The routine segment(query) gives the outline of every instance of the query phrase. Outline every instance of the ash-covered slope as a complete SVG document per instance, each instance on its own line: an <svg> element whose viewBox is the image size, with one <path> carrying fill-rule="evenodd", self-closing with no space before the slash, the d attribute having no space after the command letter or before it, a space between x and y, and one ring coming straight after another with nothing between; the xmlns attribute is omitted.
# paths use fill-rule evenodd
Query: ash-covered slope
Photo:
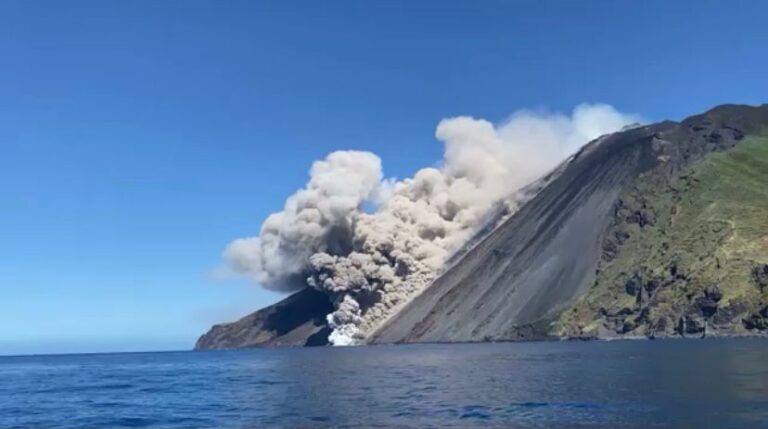
<svg viewBox="0 0 768 429"><path fill-rule="evenodd" d="M334 309L326 295L311 288L307 288L291 295L278 303L257 311L235 322L214 325L210 330L199 338L195 346L195 350L241 348L267 346L302 346L327 345L330 331L325 320L327 314L331 313Z"/></svg>
<svg viewBox="0 0 768 429"><path fill-rule="evenodd" d="M543 328L584 291L594 276L595 265L601 254L601 240L616 200L623 188L643 171L651 168L654 162L649 142L656 132L669 128L672 124L662 124L615 134L591 143L580 151L561 175L452 267L372 337L372 342L477 341L496 339L509 339L544 333Z"/></svg>
<svg viewBox="0 0 768 429"><path fill-rule="evenodd" d="M697 303L714 301L720 292L716 284L698 295L687 288L675 288L655 307L641 304L627 308L619 299L601 303L599 298L584 306L585 295L594 298L596 290L616 288L615 282L631 267L621 268L622 273L610 278L601 278L601 273L626 254L637 250L624 245L630 234L646 237L655 226L653 219L667 217L669 213L656 212L640 195L627 207L625 196L643 184L641 193L648 197L664 191L680 176L712 153L731 150L747 136L761 133L768 124L768 107L721 106L704 114L690 118L680 123L666 122L614 134L590 144L581 151L560 176L448 270L368 339L372 343L505 340L556 335L611 336L632 333L632 329L624 330L622 314L637 326L635 319L658 308L664 308L665 299L682 296L680 305L667 312L666 318L675 322L697 308ZM751 311L760 317L760 302L742 303L740 308L727 310L731 316L728 323L741 324L740 316ZM578 302L581 314L556 323L567 309L570 316ZM639 230L617 229L616 225L626 223L639 224ZM716 302L703 310L709 318L718 311ZM681 248L678 253L697 258L688 250ZM653 330L642 329L637 334L649 335ZM664 328L663 332L674 334L676 330ZM695 277L697 273L688 271L687 276ZM755 269L760 276L760 264Z"/></svg>

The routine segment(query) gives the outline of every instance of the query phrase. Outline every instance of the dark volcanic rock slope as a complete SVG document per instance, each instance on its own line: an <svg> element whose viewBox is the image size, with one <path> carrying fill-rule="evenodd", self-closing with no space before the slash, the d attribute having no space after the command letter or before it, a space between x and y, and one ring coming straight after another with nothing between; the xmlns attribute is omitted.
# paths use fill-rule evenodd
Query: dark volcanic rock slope
<svg viewBox="0 0 768 429"><path fill-rule="evenodd" d="M195 346L195 350L239 348L266 346L300 346L327 345L330 332L325 319L326 315L332 312L333 308L327 296L310 288L306 288L273 305L255 312L235 322L215 325L206 333L200 337Z"/></svg>
<svg viewBox="0 0 768 429"><path fill-rule="evenodd" d="M427 290L410 303L372 338L372 342L457 341L474 341L517 338L530 335L541 335L547 325L576 298L583 293L594 277L595 264L601 253L601 242L617 197L626 185L654 163L650 142L654 134L671 126L667 123L613 135L594 142L582 149L561 175L432 284Z"/></svg>
<svg viewBox="0 0 768 429"><path fill-rule="evenodd" d="M667 122L614 134L585 146L558 178L455 264L371 337L373 343L408 342L507 340L554 335L601 336L703 333L707 322L717 315L723 332L741 332L743 327L768 329L768 311L761 294L766 273L760 239L768 244L768 231L758 219L768 219L768 212L756 204L749 229L757 239L742 244L759 248L745 257L728 259L725 254L708 262L724 267L720 273L700 275L704 266L693 263L706 255L728 251L720 245L733 237L736 230L725 231L730 219L719 219L719 228L692 217L707 233L686 234L683 240L699 239L711 245L691 246L661 241L659 236L680 228L671 224L675 206L656 202L660 195L670 201L686 195L686 188L667 194L698 165L723 152L730 153L745 140L757 154L763 146L751 136L760 135L768 125L768 107L722 106L679 123ZM723 288L746 288L729 272L748 265L757 290L739 294L725 293ZM751 163L750 187L757 190L753 198L766 198L759 190L768 188L768 177L761 176L762 163ZM677 255L678 265L669 266L664 259ZM691 211L712 209L688 204ZM654 292L663 283L667 293ZM656 227L663 224L667 229L662 232ZM672 281L658 273L666 272ZM656 258L644 266L638 264ZM684 276L685 282L673 279Z"/></svg>

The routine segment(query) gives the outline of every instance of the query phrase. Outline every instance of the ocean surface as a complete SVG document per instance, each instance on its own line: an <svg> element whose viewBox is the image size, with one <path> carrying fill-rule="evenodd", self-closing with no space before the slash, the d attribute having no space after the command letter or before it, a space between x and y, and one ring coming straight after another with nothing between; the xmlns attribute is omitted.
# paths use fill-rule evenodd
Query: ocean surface
<svg viewBox="0 0 768 429"><path fill-rule="evenodd" d="M584 427L591 428L768 428L768 340L742 339L734 340L689 340L426 345L296 349L0 357L0 427L126 427L325 428L329 427L476 428L481 427L558 428Z"/></svg>

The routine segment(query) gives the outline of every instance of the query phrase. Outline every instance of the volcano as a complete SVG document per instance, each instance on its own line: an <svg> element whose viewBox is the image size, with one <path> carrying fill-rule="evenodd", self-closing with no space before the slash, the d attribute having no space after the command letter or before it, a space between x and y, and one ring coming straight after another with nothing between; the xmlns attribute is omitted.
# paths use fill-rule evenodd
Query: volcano
<svg viewBox="0 0 768 429"><path fill-rule="evenodd" d="M484 228L433 282L365 338L367 343L469 342L556 338L634 338L762 335L768 332L768 106L723 105L680 122L666 121L609 134L587 144L554 173L536 194L498 226ZM334 310L326 295L308 287L271 306L232 323L216 325L197 342L196 349L294 345L327 345L328 326L324 316Z"/></svg>

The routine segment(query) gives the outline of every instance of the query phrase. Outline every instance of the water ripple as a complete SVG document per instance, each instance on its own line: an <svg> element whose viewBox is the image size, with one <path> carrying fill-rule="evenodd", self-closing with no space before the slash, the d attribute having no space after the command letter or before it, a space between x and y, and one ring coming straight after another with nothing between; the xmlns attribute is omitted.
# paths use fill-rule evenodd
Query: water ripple
<svg viewBox="0 0 768 429"><path fill-rule="evenodd" d="M438 345L333 349L279 349L218 352L6 357L0 359L0 427L146 427L155 428L226 427L318 428L347 427L448 428L507 427L566 428L576 426L602 428L671 427L731 428L735 427L768 428L768 371L763 360L768 353L768 340L719 340L695 342L530 343L516 344Z"/></svg>

